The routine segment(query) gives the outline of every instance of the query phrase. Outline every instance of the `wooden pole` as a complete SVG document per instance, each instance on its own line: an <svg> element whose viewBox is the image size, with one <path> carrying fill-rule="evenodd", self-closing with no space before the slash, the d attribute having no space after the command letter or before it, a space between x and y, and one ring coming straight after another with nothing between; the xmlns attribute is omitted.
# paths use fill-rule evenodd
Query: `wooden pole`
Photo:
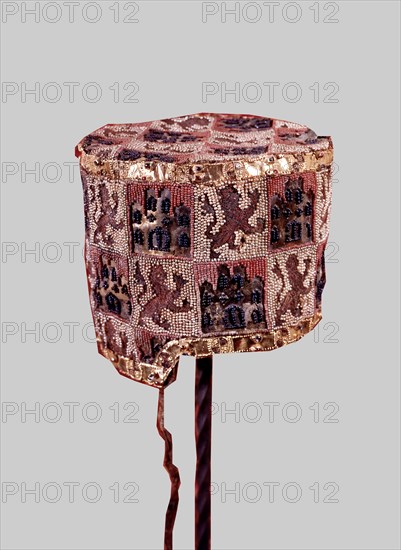
<svg viewBox="0 0 401 550"><path fill-rule="evenodd" d="M211 546L211 495L210 491L211 481L211 438L212 416L212 356L196 359L195 404L195 426L196 454L197 458L196 465L195 490L195 550L210 550Z"/></svg>

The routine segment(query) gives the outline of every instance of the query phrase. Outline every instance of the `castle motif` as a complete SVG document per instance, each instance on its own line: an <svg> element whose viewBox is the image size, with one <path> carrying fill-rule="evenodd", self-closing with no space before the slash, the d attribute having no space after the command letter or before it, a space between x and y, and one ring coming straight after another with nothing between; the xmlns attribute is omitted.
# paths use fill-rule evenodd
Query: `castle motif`
<svg viewBox="0 0 401 550"><path fill-rule="evenodd" d="M130 298L126 279L124 275L119 275L114 261L108 258L106 259L100 258L95 285L93 291L96 309L103 311L106 313L112 313L123 319L129 319L132 312L132 306Z"/></svg>
<svg viewBox="0 0 401 550"><path fill-rule="evenodd" d="M227 264L217 265L218 275L216 288L208 281L204 281L200 286L201 310L202 314L201 321L203 333L209 333L219 331L266 328L266 323L264 307L264 286L262 278L255 276L251 282L247 276L246 269L243 265L234 266L232 275Z"/></svg>
<svg viewBox="0 0 401 550"><path fill-rule="evenodd" d="M303 178L299 176L296 180L288 180L285 186L284 197L279 194L274 195L271 199L271 207L270 211L271 221L270 242L271 248L275 249L294 244L304 244L313 241L313 204L314 196L311 190L305 192L303 188Z"/></svg>
<svg viewBox="0 0 401 550"><path fill-rule="evenodd" d="M172 209L170 190L166 188L158 191L154 189L146 189L144 205L136 202L131 205L130 213L131 217L132 247L134 252L145 252L160 255L166 254L189 257L191 248L190 227L190 209L182 204Z"/></svg>

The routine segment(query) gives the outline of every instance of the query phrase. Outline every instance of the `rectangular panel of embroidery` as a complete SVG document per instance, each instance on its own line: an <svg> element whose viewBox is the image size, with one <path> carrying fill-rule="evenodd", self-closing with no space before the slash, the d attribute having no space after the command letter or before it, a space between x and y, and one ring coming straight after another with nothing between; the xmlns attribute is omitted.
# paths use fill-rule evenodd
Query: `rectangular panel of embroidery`
<svg viewBox="0 0 401 550"><path fill-rule="evenodd" d="M295 245L303 245L314 241L313 227L316 184L315 175L312 173L306 173L301 175L288 177L284 176L269 178L268 182L269 190L269 213L270 217L269 230L269 241L271 249L289 248Z"/></svg>
<svg viewBox="0 0 401 550"><path fill-rule="evenodd" d="M265 262L261 260L252 260L250 261L217 263L213 262L199 264L195 265L195 274L198 286L201 312L201 327L204 334L219 332L223 333L229 331L243 332L241 331L263 329L267 327L264 299L265 293L264 283L265 279Z"/></svg>
<svg viewBox="0 0 401 550"><path fill-rule="evenodd" d="M198 333L198 318L196 305L197 301L194 286L193 263L182 259L164 259L139 256L133 258L133 285L134 299L139 308L139 312L135 316L134 322L138 327L147 329L155 333L161 333L166 332L173 335L194 334Z"/></svg>
<svg viewBox="0 0 401 550"><path fill-rule="evenodd" d="M100 177L86 176L83 182L85 192L84 197L87 204L86 218L87 232L89 237L90 243L100 247L106 250L118 252L126 255L128 251L127 218L126 197L126 185L116 180L106 180Z"/></svg>
<svg viewBox="0 0 401 550"><path fill-rule="evenodd" d="M90 270L89 274L91 282L93 307L95 311L100 311L106 314L111 314L123 320L130 321L132 312L132 300L129 289L129 283L128 260L110 252L101 250L97 248L92 248L90 255Z"/></svg>
<svg viewBox="0 0 401 550"><path fill-rule="evenodd" d="M132 252L137 253L163 256L190 257L192 244L192 223L191 219L192 205L192 189L186 185L156 186L135 184L130 186L129 197L129 210L130 218L131 246Z"/></svg>
<svg viewBox="0 0 401 550"><path fill-rule="evenodd" d="M268 256L268 297L269 311L274 314L273 327L290 326L313 315L315 304L316 246L311 245L291 250L272 253Z"/></svg>
<svg viewBox="0 0 401 550"><path fill-rule="evenodd" d="M195 186L195 259L201 260L215 259L221 261L243 259L259 256L267 253L267 239L268 241L266 214L267 208L267 201L266 178L257 181L247 182L237 182L230 185L219 185Z"/></svg>

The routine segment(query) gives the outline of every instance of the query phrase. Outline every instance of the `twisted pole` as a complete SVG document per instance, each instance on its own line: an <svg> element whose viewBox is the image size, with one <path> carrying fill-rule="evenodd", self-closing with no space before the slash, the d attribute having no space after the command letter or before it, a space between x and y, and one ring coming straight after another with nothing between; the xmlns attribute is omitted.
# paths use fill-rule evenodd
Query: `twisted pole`
<svg viewBox="0 0 401 550"><path fill-rule="evenodd" d="M211 495L210 491L211 481L211 417L212 403L212 356L196 359L195 404L195 426L196 454L197 458L196 465L195 490L195 550L210 550L211 546Z"/></svg>

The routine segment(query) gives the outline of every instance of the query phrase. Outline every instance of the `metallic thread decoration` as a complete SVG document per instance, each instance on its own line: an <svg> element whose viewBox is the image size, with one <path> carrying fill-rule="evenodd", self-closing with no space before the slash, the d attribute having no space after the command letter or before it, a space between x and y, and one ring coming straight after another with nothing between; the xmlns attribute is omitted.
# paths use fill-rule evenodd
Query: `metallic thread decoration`
<svg viewBox="0 0 401 550"><path fill-rule="evenodd" d="M243 181L267 175L287 175L293 173L298 173L310 170L318 172L330 166L333 160L333 150L315 151L309 153L277 154L260 155L246 160L241 159L234 162L221 163L217 162L209 163L205 162L191 163L180 165L175 165L170 163L138 161L134 163L126 161L110 160L100 161L96 156L85 153L82 148L78 147L82 167L90 174L97 175L110 179L131 180L138 180L151 183L199 183L215 185L219 182L238 181Z"/></svg>

